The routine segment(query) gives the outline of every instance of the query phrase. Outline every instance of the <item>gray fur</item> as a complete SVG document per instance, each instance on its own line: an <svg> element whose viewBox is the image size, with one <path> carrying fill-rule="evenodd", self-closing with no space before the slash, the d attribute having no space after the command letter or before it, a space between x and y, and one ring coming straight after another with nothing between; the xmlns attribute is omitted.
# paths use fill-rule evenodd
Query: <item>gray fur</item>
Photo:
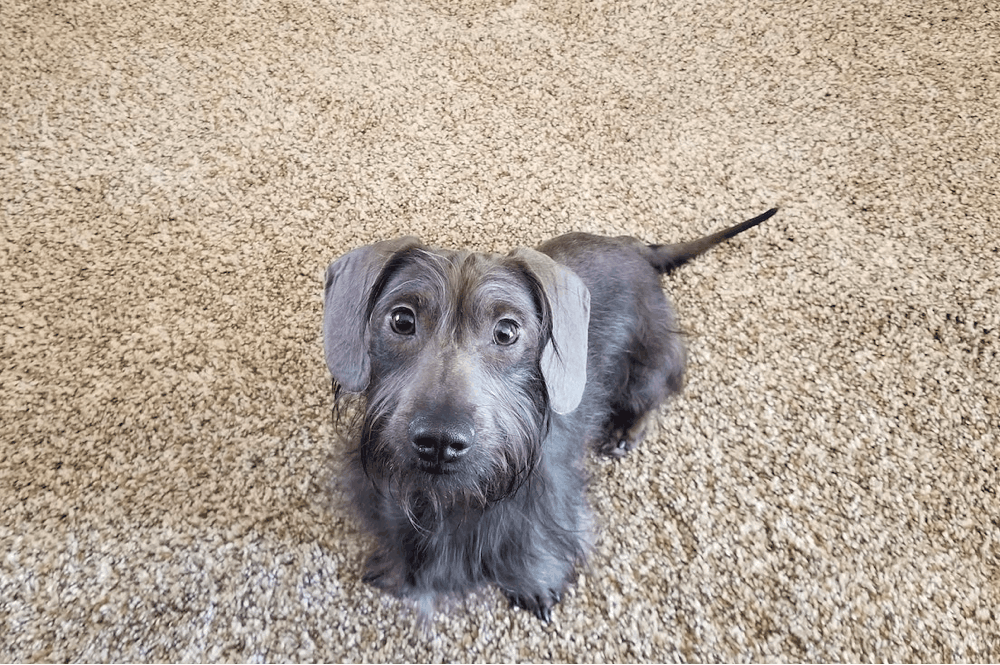
<svg viewBox="0 0 1000 665"><path fill-rule="evenodd" d="M605 454L620 457L640 443L648 415L683 385L685 354L676 319L660 287L659 275L773 214L775 210L703 240L666 246L646 245L634 239L571 234L504 256L425 248L414 238L403 238L356 249L331 264L327 271L324 322L325 353L338 400L346 393L359 393L365 405L346 472L352 500L378 544L366 565L365 581L431 609L442 596L459 596L487 584L497 584L514 604L547 621L594 541L582 461L588 444Z"/></svg>

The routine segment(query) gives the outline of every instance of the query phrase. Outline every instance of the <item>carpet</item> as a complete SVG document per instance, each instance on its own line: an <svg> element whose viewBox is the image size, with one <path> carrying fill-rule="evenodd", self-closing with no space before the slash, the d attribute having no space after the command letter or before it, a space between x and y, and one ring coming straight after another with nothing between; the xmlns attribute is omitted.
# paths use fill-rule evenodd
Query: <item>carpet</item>
<svg viewBox="0 0 1000 665"><path fill-rule="evenodd" d="M1000 181L1000 9L989 2L624 0L350 2L342 0L9 0L0 7L0 655L2 661L1000 661ZM693 238L778 205L779 214L663 280L687 334L690 358L685 392L665 405L643 447L619 462L588 459L600 539L578 582L545 626L488 587L423 625L410 607L360 582L370 542L337 497L335 465L348 443L331 417L332 400L321 340L322 280L326 264L353 247L408 233L436 246L503 252L575 230L668 242Z"/></svg>

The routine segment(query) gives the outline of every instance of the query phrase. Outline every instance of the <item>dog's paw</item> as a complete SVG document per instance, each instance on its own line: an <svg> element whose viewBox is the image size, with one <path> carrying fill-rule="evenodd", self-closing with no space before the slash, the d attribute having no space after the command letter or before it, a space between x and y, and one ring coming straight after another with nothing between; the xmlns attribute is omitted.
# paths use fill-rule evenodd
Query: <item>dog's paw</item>
<svg viewBox="0 0 1000 665"><path fill-rule="evenodd" d="M609 427L604 441L597 450L602 454L614 458L621 458L638 447L646 435L649 417L645 416L628 426L624 426L612 422Z"/></svg>
<svg viewBox="0 0 1000 665"><path fill-rule="evenodd" d="M631 440L621 435L621 433L613 431L610 436L599 449L599 453L614 458L622 458L637 446L637 442Z"/></svg>
<svg viewBox="0 0 1000 665"><path fill-rule="evenodd" d="M405 595L405 586L404 582L405 576L398 566L393 564L391 558L380 552L375 552L367 560L362 578L363 582L381 590L398 596Z"/></svg>
<svg viewBox="0 0 1000 665"><path fill-rule="evenodd" d="M539 619L547 624L551 622L552 614L552 607L561 601L562 595L560 591L556 589L548 589L547 591L535 594L525 594L508 591L506 594L512 606L530 611Z"/></svg>

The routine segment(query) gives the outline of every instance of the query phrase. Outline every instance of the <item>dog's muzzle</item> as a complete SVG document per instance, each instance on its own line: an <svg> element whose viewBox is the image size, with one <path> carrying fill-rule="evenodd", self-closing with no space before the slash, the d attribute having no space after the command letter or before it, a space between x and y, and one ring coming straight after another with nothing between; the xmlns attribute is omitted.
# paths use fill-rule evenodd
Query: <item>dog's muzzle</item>
<svg viewBox="0 0 1000 665"><path fill-rule="evenodd" d="M439 474L450 472L449 466L459 461L473 445L475 434L474 424L470 418L459 413L454 408L444 407L436 410L419 414L413 418L408 427L409 438L423 469L429 472Z"/></svg>

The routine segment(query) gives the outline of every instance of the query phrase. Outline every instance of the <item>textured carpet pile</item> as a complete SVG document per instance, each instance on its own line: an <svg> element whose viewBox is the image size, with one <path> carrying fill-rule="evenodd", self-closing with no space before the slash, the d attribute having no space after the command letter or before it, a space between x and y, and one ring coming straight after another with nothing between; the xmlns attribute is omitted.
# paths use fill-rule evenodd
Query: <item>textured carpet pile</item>
<svg viewBox="0 0 1000 665"><path fill-rule="evenodd" d="M5 0L0 6L0 660L373 661L1000 660L1000 112L1000 11L994 2L697 0L506 2L344 2L337 0ZM347 444L335 423L320 333L323 273L328 262L355 246L411 232L433 245L502 252L572 230L633 235L652 243L689 239L775 206L779 215L663 280L688 334L690 362L686 391L667 405L642 448L620 462L589 460L601 541L548 627L487 589L422 626L410 608L359 581L369 542L336 497L332 469Z"/></svg>

